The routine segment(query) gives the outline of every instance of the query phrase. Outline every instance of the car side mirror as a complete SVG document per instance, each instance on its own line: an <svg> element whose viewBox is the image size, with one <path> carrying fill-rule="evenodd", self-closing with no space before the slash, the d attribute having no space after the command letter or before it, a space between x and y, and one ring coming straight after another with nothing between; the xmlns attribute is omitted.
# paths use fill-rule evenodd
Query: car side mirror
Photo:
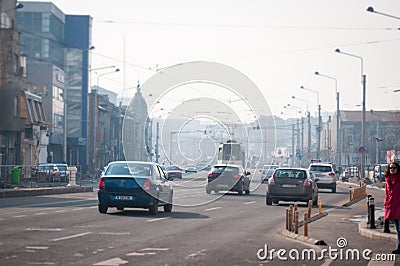
<svg viewBox="0 0 400 266"><path fill-rule="evenodd" d="M252 174L249 172L245 172L246 177L247 176Z"/></svg>

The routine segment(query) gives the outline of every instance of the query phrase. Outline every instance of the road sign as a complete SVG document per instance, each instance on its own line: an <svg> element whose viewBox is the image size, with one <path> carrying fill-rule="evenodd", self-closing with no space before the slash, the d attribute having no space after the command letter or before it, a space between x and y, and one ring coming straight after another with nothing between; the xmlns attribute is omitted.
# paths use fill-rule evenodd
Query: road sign
<svg viewBox="0 0 400 266"><path fill-rule="evenodd" d="M364 153L365 152L365 148L361 146L360 148L359 146L358 152L360 153Z"/></svg>

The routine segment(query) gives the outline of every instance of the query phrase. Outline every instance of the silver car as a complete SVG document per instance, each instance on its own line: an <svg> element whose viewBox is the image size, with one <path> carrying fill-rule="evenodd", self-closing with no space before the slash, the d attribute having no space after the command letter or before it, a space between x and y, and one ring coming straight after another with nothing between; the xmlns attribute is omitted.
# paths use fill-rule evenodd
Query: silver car
<svg viewBox="0 0 400 266"><path fill-rule="evenodd" d="M313 173L318 180L317 184L319 188L324 188L331 189L332 193L336 193L336 184L337 178L334 170L333 169L332 165L328 163L311 163L308 169Z"/></svg>

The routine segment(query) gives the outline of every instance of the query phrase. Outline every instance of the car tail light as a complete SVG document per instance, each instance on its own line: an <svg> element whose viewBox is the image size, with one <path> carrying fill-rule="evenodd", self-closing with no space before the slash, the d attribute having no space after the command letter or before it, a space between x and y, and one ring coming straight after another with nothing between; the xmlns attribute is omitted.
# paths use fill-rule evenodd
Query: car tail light
<svg viewBox="0 0 400 266"><path fill-rule="evenodd" d="M309 179L305 179L304 184L304 186L310 186L310 184Z"/></svg>
<svg viewBox="0 0 400 266"><path fill-rule="evenodd" d="M213 174L210 172L209 174L208 172L208 177L212 177Z"/></svg>
<svg viewBox="0 0 400 266"><path fill-rule="evenodd" d="M332 172L328 174L330 175L328 176L334 177L335 175L336 174Z"/></svg>
<svg viewBox="0 0 400 266"><path fill-rule="evenodd" d="M275 182L273 177L271 177L270 179L269 177L268 184L269 185L275 185Z"/></svg>
<svg viewBox="0 0 400 266"><path fill-rule="evenodd" d="M241 177L241 175L239 174L235 174L234 177L236 179L240 179Z"/></svg>
<svg viewBox="0 0 400 266"><path fill-rule="evenodd" d="M104 177L100 177L98 187L100 190L104 190L105 188L105 186Z"/></svg>
<svg viewBox="0 0 400 266"><path fill-rule="evenodd" d="M150 190L151 184L149 179L145 179L145 181L143 187L144 190Z"/></svg>

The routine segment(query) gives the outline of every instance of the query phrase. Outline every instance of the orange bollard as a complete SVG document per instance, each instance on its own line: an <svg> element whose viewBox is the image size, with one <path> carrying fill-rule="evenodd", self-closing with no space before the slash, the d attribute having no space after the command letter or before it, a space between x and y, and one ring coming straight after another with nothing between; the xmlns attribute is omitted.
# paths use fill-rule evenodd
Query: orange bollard
<svg viewBox="0 0 400 266"><path fill-rule="evenodd" d="M289 216L288 220L289 224L288 222L288 230L291 231L292 231L293 217L293 207L291 204L289 207L289 214L288 218Z"/></svg>
<svg viewBox="0 0 400 266"><path fill-rule="evenodd" d="M304 214L304 226L303 224L304 230L304 236L308 237L308 214L306 211Z"/></svg>
<svg viewBox="0 0 400 266"><path fill-rule="evenodd" d="M286 228L285 226L286 230L289 230L289 208L286 208Z"/></svg>
<svg viewBox="0 0 400 266"><path fill-rule="evenodd" d="M318 204L319 214L322 214L322 201L321 197L318 197Z"/></svg>
<svg viewBox="0 0 400 266"><path fill-rule="evenodd" d="M300 211L296 210L294 216L294 233L297 234L298 234L299 222L299 212Z"/></svg>
<svg viewBox="0 0 400 266"><path fill-rule="evenodd" d="M308 203L308 218L312 217L311 216L312 210L312 200L309 200Z"/></svg>

